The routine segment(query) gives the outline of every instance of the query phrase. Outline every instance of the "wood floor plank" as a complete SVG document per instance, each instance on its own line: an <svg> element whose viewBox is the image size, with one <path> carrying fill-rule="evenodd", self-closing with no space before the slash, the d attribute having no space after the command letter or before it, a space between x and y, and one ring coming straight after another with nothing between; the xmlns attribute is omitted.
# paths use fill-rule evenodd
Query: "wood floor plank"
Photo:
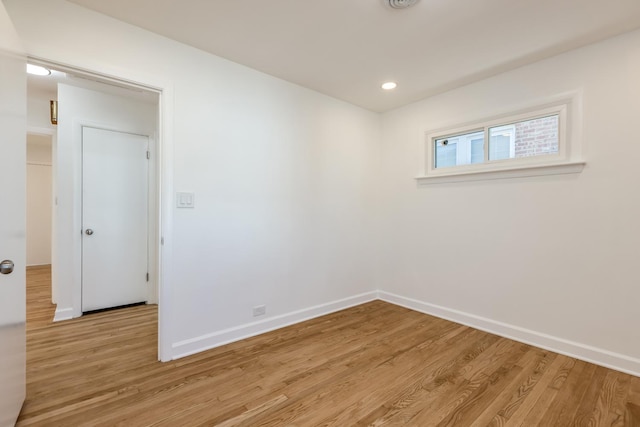
<svg viewBox="0 0 640 427"><path fill-rule="evenodd" d="M432 389L447 379L457 371L456 366L460 364L459 350L453 346L445 347L441 341L432 342L431 348L424 347L419 350L430 353L438 348L439 355L430 362L430 358L418 356L419 360L416 366L410 367L403 376L395 376L392 383L387 383L386 387L373 390L359 390L350 397L351 404L346 408L323 420L324 425L345 425L351 423L355 420L360 420L361 423L370 416L372 402L390 402L389 407L406 409L413 402L418 402L422 401L414 391ZM482 339L475 341L471 341L471 337L467 336L467 342L475 344L462 353L471 358L478 356L487 348L491 347L494 341ZM394 363L404 364L402 359ZM417 356L410 354L406 355L412 358ZM407 388L411 393L406 394Z"/></svg>
<svg viewBox="0 0 640 427"><path fill-rule="evenodd" d="M305 409L311 405L330 418L335 418L338 414L334 412L336 408L342 407L357 411L353 406L357 402L369 398L375 391L370 388L362 388L361 385L375 381L380 381L386 385L383 392L385 395L399 383L404 385L419 368L424 359L419 355L430 354L434 349L439 348L440 341L431 341L429 346L417 345L417 341L410 338L413 334L405 334L403 339L394 338L397 345L392 351L377 354L372 352L366 353L366 359L353 366L347 373L331 380L331 385L335 392L327 393L327 387L312 387L307 390L301 390L296 398L292 399L286 407L278 406L271 411L261 414L259 418L249 420L244 424L249 425L277 426L286 423L292 423L300 425L308 425L313 422L308 416L318 417L305 411L292 412L289 405L296 404ZM335 419L330 422L331 425L340 425L345 422ZM470 330L469 335L480 335ZM353 419L357 419L355 414L351 414Z"/></svg>
<svg viewBox="0 0 640 427"><path fill-rule="evenodd" d="M368 405L362 408L365 415L352 418L358 421L358 425L380 425L395 424L396 422L405 423L412 419L426 406L431 406L444 394L450 391L460 380L464 367L497 341L493 339L487 340L479 332L473 340L471 336L461 337L467 341L467 347L462 351L456 346L452 346L451 338L444 341L449 343L449 347L443 347L438 342L438 354L425 364L422 371L417 371L418 377L413 384L409 383L403 385L395 394L380 400L386 403L382 406L373 409ZM464 331L468 328L461 327L459 331Z"/></svg>
<svg viewBox="0 0 640 427"><path fill-rule="evenodd" d="M461 376L457 382L458 387L450 393L442 395L438 400L434 401L435 407L425 407L410 421L416 425L435 425L442 426L455 424L458 414L462 414L467 407L465 403L476 395L485 392L491 378L502 364L506 363L511 366L524 355L527 347L514 341L500 339L493 346L463 367ZM499 373L504 375L504 370Z"/></svg>
<svg viewBox="0 0 640 427"><path fill-rule="evenodd" d="M518 377L522 369L515 364L521 356L516 354L496 370L490 375L483 374L475 380L470 380L470 386L477 382L478 386L470 387L471 393L452 411L443 419L437 425L441 427L446 427L460 425L471 425L483 411L485 407L493 401L503 392L505 384L509 384L513 379Z"/></svg>
<svg viewBox="0 0 640 427"><path fill-rule="evenodd" d="M540 362L549 356L549 353L540 351L534 348L530 348L527 353L518 363L515 368L520 370L518 375L510 381L496 397L492 402L481 407L481 411L473 421L469 423L470 427L481 427L493 425L497 425L494 420L500 412L505 410L509 406L513 407L513 402L519 400L522 395L523 385L530 383L532 374L540 364Z"/></svg>
<svg viewBox="0 0 640 427"><path fill-rule="evenodd" d="M609 370L600 366L596 367L594 375L589 383L583 385L586 389L574 418L572 425L579 426L588 426L594 424L592 417L593 412L596 407L598 398L602 389L606 376Z"/></svg>
<svg viewBox="0 0 640 427"><path fill-rule="evenodd" d="M562 427L570 425L579 407L579 404L587 390L581 386L585 382L589 382L593 376L596 366L582 361L576 361L573 367L567 376L567 380L562 385L558 391L554 399L548 407L544 416L540 421L540 425Z"/></svg>
<svg viewBox="0 0 640 427"><path fill-rule="evenodd" d="M549 366L556 358L555 354L543 352L539 356L537 362L523 379L516 389L511 392L511 395L504 406L496 413L488 425L501 426L507 424L512 417L519 411L523 411L520 408L530 397L531 392L541 379L546 373Z"/></svg>
<svg viewBox="0 0 640 427"><path fill-rule="evenodd" d="M541 420L545 415L551 404L555 398L559 390L563 385L567 378L569 373L575 365L575 360L566 356L558 355L554 362L561 364L544 391L541 384L539 390L543 391L537 399L531 409L527 414L525 419L520 424L521 427L525 427L531 425L540 425Z"/></svg>
<svg viewBox="0 0 640 427"><path fill-rule="evenodd" d="M526 396L524 399L520 399L517 409L508 417L508 421L504 424L506 427L527 425L528 418L527 417L541 396L547 391L547 387L552 383L557 373L562 367L565 361L562 357L556 356L548 366L544 368L544 374L540 376L538 380L527 385Z"/></svg>
<svg viewBox="0 0 640 427"><path fill-rule="evenodd" d="M628 375L617 372L616 374L615 387L611 402L605 419L602 424L603 425L614 427L624 427L625 414L626 410L627 398L629 391L630 383L630 379Z"/></svg>
<svg viewBox="0 0 640 427"><path fill-rule="evenodd" d="M372 302L164 364L157 361L157 307L141 306L83 316L77 319L52 324L55 306L51 304L49 267L36 267L27 271L27 398L17 426L309 426L492 426L515 425L565 426L581 425L630 427L640 425L640 378L603 368L380 301Z"/></svg>
<svg viewBox="0 0 640 427"><path fill-rule="evenodd" d="M631 376L628 378L629 382L629 386L625 414L625 427L640 427L640 378Z"/></svg>

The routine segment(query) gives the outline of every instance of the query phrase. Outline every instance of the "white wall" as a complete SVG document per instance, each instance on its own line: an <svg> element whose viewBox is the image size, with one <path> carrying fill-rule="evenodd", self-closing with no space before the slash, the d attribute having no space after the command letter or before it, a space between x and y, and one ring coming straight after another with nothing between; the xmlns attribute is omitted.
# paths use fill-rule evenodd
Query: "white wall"
<svg viewBox="0 0 640 427"><path fill-rule="evenodd" d="M375 277L372 260L376 246L374 227L377 197L378 148L380 135L379 116L364 110L58 0L11 0L4 2L30 55L143 82L159 82L174 96L163 99L163 127L166 139L174 144L172 152L165 153L173 169L166 182L178 191L195 191L196 209L172 210L173 221L165 227L165 252L174 254L165 266L167 298L161 304L161 338L170 344L173 357L353 303L372 297L351 298L374 289ZM265 323L253 323L252 306L265 303L268 312ZM60 104L60 121L65 118Z"/></svg>
<svg viewBox="0 0 640 427"><path fill-rule="evenodd" d="M640 289L638 285L637 261L640 238L640 199L637 194L640 180L640 135L635 127L640 115L640 31L580 49L473 84L383 115L383 173L384 263L379 269L379 288L402 297L391 300L620 368L640 373L640 329L637 324ZM414 177L423 174L424 143L423 130L457 124L502 109L576 89L583 92L582 143L586 166L582 174L436 185L417 187Z"/></svg>
<svg viewBox="0 0 640 427"><path fill-rule="evenodd" d="M26 195L27 201L27 265L30 266L51 264L52 179L51 167L51 137L40 135L27 135L27 191Z"/></svg>
<svg viewBox="0 0 640 427"><path fill-rule="evenodd" d="M57 172L56 181L57 199L55 228L57 233L56 246L57 262L54 282L57 298L56 320L62 320L81 315L81 236L79 232L82 228L81 215L81 162L82 126L90 126L150 136L152 154L155 159L155 153L153 141L157 132L157 103L144 100L138 100L116 94L72 86L67 84L58 84L58 135L56 156ZM105 91L111 89L104 86Z"/></svg>
<svg viewBox="0 0 640 427"><path fill-rule="evenodd" d="M57 92L45 90L36 86L35 84L30 84L33 80L29 77L27 87L27 123L28 129L37 130L41 132L47 132L54 133L56 128L57 127L50 122L50 100L57 100ZM44 77L36 77L39 78L46 78Z"/></svg>
<svg viewBox="0 0 640 427"><path fill-rule="evenodd" d="M42 164L50 166L52 161L52 157L51 136L47 135L28 134L26 139L27 147L27 163L38 164Z"/></svg>

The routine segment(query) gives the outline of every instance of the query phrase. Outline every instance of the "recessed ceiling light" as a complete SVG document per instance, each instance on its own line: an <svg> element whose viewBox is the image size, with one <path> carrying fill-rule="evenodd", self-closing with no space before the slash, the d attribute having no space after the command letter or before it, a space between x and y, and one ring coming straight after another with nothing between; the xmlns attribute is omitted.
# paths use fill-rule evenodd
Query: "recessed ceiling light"
<svg viewBox="0 0 640 427"><path fill-rule="evenodd" d="M46 76L51 74L50 70L41 66L31 64L27 64L27 73L34 75L42 76Z"/></svg>
<svg viewBox="0 0 640 427"><path fill-rule="evenodd" d="M393 82L386 82L382 84L381 87L384 90L392 90L396 88L397 87L397 83Z"/></svg>

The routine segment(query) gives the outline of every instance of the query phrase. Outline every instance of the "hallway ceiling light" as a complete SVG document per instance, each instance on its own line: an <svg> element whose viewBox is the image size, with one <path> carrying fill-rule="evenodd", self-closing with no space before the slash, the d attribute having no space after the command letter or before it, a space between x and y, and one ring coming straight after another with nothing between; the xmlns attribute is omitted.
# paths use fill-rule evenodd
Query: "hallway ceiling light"
<svg viewBox="0 0 640 427"><path fill-rule="evenodd" d="M51 74L51 70L41 66L31 64L27 64L27 73L34 75L42 76L46 76Z"/></svg>
<svg viewBox="0 0 640 427"><path fill-rule="evenodd" d="M397 87L397 83L390 81L391 82L386 82L381 85L381 88L384 90L392 90L396 88Z"/></svg>

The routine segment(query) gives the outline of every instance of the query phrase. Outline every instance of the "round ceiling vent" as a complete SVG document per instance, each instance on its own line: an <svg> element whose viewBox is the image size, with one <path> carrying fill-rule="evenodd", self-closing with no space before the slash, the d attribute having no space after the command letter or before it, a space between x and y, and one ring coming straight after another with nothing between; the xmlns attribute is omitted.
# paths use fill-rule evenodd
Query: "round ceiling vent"
<svg viewBox="0 0 640 427"><path fill-rule="evenodd" d="M407 8L415 4L419 0L385 0L385 3L390 7L396 9L402 9Z"/></svg>

